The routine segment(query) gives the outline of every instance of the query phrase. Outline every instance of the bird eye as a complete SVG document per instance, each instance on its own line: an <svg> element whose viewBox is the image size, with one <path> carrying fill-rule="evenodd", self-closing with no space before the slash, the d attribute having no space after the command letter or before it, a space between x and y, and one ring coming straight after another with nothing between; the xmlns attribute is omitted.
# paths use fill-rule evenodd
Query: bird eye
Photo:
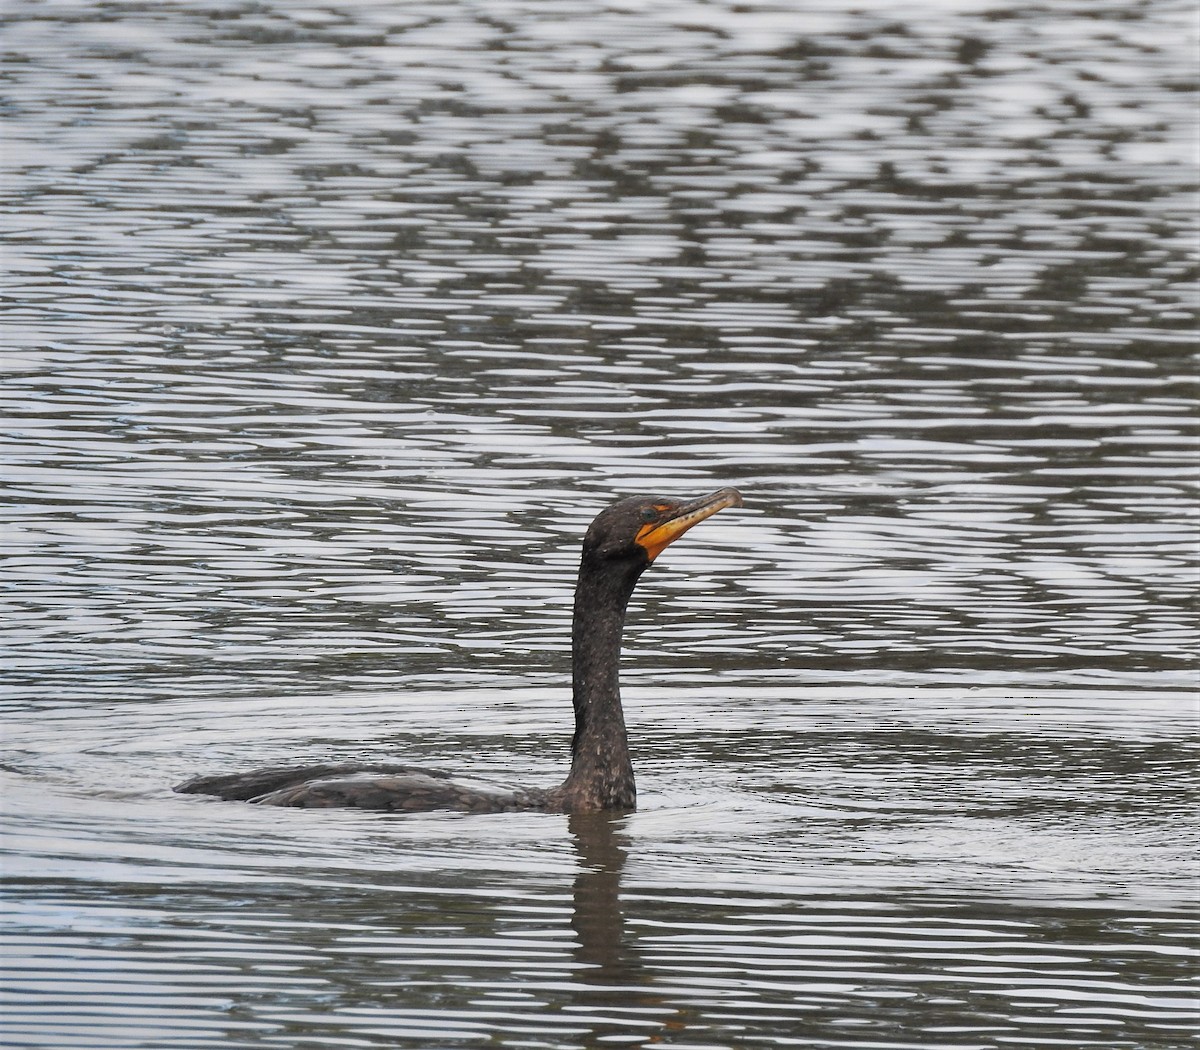
<svg viewBox="0 0 1200 1050"><path fill-rule="evenodd" d="M647 523L655 521L659 516L659 512L657 508L649 506L642 510L641 515L642 520Z"/></svg>

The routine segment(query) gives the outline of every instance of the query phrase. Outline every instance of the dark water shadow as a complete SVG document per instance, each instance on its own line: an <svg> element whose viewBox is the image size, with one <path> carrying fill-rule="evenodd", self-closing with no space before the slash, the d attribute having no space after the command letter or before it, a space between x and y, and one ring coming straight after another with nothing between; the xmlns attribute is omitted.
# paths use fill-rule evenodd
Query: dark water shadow
<svg viewBox="0 0 1200 1050"><path fill-rule="evenodd" d="M653 980L639 958L637 947L627 931L620 884L630 849L630 838L623 832L624 815L605 813L579 813L570 815L568 823L580 864L573 886L572 928L576 935L575 959L585 967L576 974L577 1004L590 1015L591 1026L582 1043L588 1048L605 1046L636 1037L642 1043L657 1041L666 1030L679 1028L679 1009L651 987Z"/></svg>
<svg viewBox="0 0 1200 1050"><path fill-rule="evenodd" d="M580 975L586 983L601 986L627 985L639 979L639 967L625 938L624 917L620 896L620 883L627 857L628 838L621 833L621 817L608 813L575 813L570 816L568 826L574 840L580 866L573 885L573 910L571 924L577 938L576 959L588 968Z"/></svg>

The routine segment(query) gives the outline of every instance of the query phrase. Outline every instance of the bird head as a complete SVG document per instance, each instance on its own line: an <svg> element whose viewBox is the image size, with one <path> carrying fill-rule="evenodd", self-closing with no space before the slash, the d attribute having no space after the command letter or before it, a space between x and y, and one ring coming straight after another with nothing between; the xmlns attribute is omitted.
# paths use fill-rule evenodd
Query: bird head
<svg viewBox="0 0 1200 1050"><path fill-rule="evenodd" d="M724 488L694 500L682 501L666 497L636 496L624 499L606 508L596 517L587 531L583 546L585 561L616 561L636 564L639 571L645 568L671 543L692 527L726 507L742 505L742 498L734 488Z"/></svg>

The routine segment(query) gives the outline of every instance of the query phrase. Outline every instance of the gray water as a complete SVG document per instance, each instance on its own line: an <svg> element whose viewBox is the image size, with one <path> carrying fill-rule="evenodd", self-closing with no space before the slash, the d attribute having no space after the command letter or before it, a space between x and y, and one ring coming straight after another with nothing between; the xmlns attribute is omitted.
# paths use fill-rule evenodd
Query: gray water
<svg viewBox="0 0 1200 1050"><path fill-rule="evenodd" d="M4 1046L59 1048L649 1047L986 1048L1179 1048L1196 1030L1196 272L1195 13L1187 2L811 3L253 2L8 2L3 47L4 493ZM570 599L580 535L599 507L632 491L694 496L729 484L747 499L674 545L644 578L629 611L623 681L642 808L619 817L275 811L171 793L188 776L305 759L404 759L514 782L554 784L567 766Z"/></svg>

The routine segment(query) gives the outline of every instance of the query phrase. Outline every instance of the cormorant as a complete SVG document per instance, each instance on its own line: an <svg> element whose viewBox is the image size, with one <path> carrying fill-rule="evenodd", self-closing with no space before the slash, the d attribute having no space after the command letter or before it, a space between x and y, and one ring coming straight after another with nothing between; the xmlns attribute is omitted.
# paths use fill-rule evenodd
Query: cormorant
<svg viewBox="0 0 1200 1050"><path fill-rule="evenodd" d="M572 633L573 697L576 723L570 772L563 784L550 788L509 788L456 779L441 771L390 763L331 763L298 767L270 767L239 774L199 777L177 786L175 790L267 805L316 808L347 807L387 811L451 810L474 811L537 810L559 812L635 809L636 791L619 691L618 666L626 604L641 574L667 546L694 525L725 508L743 504L736 489L726 488L688 502L658 497L634 496L610 505L595 518L585 535L575 597Z"/></svg>

